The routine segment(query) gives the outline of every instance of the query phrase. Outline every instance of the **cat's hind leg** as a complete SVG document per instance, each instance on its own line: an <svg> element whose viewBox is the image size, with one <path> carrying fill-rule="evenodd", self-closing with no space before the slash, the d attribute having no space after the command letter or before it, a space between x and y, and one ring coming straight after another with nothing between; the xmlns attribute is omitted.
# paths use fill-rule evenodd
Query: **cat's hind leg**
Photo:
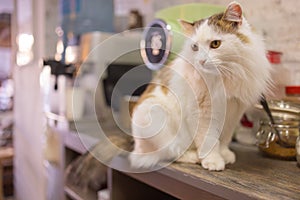
<svg viewBox="0 0 300 200"><path fill-rule="evenodd" d="M221 145L220 148L220 152L226 164L231 164L235 163L236 159L235 153L229 149L228 145Z"/></svg>
<svg viewBox="0 0 300 200"><path fill-rule="evenodd" d="M139 105L136 108L133 114L132 121L132 135L135 141L134 148L133 152L129 154L129 160L132 167L137 168L148 168L157 165L159 162L172 159L175 155L169 155L168 153L169 151L164 148L172 139L172 135L173 129L170 125L171 117L170 113L171 113L170 109L167 107L165 102L160 98L151 97L145 100Z"/></svg>

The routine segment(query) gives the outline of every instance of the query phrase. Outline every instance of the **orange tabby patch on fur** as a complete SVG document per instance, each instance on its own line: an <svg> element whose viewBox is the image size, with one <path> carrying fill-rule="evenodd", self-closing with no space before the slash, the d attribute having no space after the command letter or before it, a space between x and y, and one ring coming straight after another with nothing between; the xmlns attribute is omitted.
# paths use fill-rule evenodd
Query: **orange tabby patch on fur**
<svg viewBox="0 0 300 200"><path fill-rule="evenodd" d="M208 24L213 26L218 31L225 33L231 33L236 35L241 41L245 43L249 43L250 42L249 38L245 35L239 32L238 33L238 28L239 22L225 20L224 17L224 13L220 13L209 18L208 23Z"/></svg>

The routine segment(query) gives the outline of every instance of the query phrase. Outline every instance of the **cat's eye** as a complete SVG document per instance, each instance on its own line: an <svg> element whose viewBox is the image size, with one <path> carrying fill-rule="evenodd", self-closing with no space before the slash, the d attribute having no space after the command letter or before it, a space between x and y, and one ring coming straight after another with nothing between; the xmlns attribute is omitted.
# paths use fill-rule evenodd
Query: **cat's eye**
<svg viewBox="0 0 300 200"><path fill-rule="evenodd" d="M221 43L221 40L213 40L210 44L210 48L215 49L219 47L220 47Z"/></svg>
<svg viewBox="0 0 300 200"><path fill-rule="evenodd" d="M191 49L194 51L198 51L199 49L199 47L197 43L195 43L191 45Z"/></svg>

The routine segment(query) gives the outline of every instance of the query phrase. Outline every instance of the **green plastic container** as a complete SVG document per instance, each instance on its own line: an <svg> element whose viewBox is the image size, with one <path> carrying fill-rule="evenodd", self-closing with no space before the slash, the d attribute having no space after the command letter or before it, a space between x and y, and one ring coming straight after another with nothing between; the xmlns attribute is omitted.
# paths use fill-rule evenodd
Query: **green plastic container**
<svg viewBox="0 0 300 200"><path fill-rule="evenodd" d="M161 68L165 64L175 58L181 50L183 43L186 38L183 33L181 26L178 20L180 19L191 22L206 18L214 14L224 12L225 8L224 6L208 4L198 3L194 3L190 4L185 4L167 8L157 12L155 15L155 20L151 23L150 23L149 27L154 26L158 23L164 23L165 27L162 26L166 35L166 41L162 41L169 44L165 45L166 50L164 53L165 58L161 59L161 62L152 62L149 58L149 53L147 54L144 49L150 46L147 44L146 38L149 33L149 29L146 28L144 34L144 41L141 42L141 53L144 61L149 68L155 70Z"/></svg>

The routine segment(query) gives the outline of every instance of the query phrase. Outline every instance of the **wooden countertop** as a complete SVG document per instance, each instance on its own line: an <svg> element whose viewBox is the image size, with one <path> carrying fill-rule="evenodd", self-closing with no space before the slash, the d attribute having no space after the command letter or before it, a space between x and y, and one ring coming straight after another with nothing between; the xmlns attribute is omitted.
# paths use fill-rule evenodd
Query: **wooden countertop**
<svg viewBox="0 0 300 200"><path fill-rule="evenodd" d="M237 154L237 160L235 164L227 165L226 170L221 172L211 172L203 169L200 165L177 163L171 165L158 171L140 174L129 173L121 172L131 177L172 195L180 199L190 199L199 193L197 191L205 191L219 198L230 199L281 199L300 199L300 168L296 166L296 161L284 161L263 157L258 151L257 147L253 146L246 146L236 143L231 143L231 149ZM77 131L68 131L65 143L71 148L83 153L92 146L98 142L97 133L91 134L96 131L91 124L87 124L86 128L82 128L77 134ZM118 157L111 162L114 165L122 166L125 170L129 165L127 159L122 157Z"/></svg>
<svg viewBox="0 0 300 200"><path fill-rule="evenodd" d="M259 154L257 147L251 146L244 146L240 144L234 143L230 146L237 156L237 163L227 166L226 170L221 172L212 172L205 170L198 165L191 164L175 163L161 170L154 172L140 174L128 173L123 173L131 177L172 195L180 199L193 199L198 195L197 190L205 191L219 197L226 199L281 199L300 199L300 168L296 166L296 161L285 161L266 158ZM114 159L115 164L120 165L128 166L127 160L123 158Z"/></svg>
<svg viewBox="0 0 300 200"><path fill-rule="evenodd" d="M224 172L211 172L204 170L199 166L195 165L181 164L174 164L170 166L170 170L180 171L193 178L197 178L212 184L221 186L238 193L244 194L252 198L259 199L300 199L300 168L297 167L295 161L284 161L267 158L260 155L256 147L243 146L239 144L232 144L232 148L237 156L237 163L230 165L229 164Z"/></svg>

